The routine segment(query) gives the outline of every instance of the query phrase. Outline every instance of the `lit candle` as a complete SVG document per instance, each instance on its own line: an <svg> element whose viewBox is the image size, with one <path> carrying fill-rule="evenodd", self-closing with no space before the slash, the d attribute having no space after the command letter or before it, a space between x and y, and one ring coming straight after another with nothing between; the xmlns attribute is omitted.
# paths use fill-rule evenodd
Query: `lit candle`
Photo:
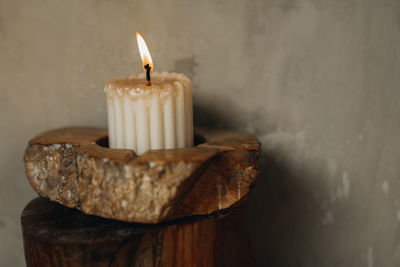
<svg viewBox="0 0 400 267"><path fill-rule="evenodd" d="M138 156L150 149L179 148L193 145L193 122L192 99L192 88L190 79L183 74L177 73L169 73L165 72L159 73L153 72L153 62L145 42L138 32L136 35L143 66L145 73L135 76L125 77L111 80L106 83L105 90L107 97L109 144L109 148L118 148L133 149Z"/></svg>

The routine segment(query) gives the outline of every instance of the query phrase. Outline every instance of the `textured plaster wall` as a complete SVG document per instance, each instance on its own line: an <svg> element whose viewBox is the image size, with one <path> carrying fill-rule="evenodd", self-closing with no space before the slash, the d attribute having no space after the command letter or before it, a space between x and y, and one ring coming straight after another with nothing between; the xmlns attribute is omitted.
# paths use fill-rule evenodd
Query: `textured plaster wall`
<svg viewBox="0 0 400 267"><path fill-rule="evenodd" d="M24 266L19 218L22 208L35 194L25 178L22 160L24 149L29 139L39 132L60 126L75 125L106 126L105 100L102 87L108 79L141 71L134 33L140 31L150 46L155 63L155 69L184 72L191 77L194 85L195 118L198 124L242 130L256 134L262 142L264 150L260 166L262 174L248 206L248 219L258 266L304 266L313 267L336 266L400 266L400 0L267 0L201 1L167 0L160 1L52 0L0 0L0 266Z"/></svg>

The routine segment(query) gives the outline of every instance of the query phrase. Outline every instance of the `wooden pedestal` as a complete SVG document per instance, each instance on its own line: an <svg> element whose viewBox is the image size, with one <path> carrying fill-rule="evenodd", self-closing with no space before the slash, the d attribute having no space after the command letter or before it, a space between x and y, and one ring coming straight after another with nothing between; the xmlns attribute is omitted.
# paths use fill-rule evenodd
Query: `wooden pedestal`
<svg viewBox="0 0 400 267"><path fill-rule="evenodd" d="M122 222L84 214L75 209L67 208L44 198L36 198L25 207L21 219L24 242L25 255L27 266L63 266L164 266L252 266L251 248L243 221L242 211L238 209L220 215L187 217L167 223L153 225Z"/></svg>

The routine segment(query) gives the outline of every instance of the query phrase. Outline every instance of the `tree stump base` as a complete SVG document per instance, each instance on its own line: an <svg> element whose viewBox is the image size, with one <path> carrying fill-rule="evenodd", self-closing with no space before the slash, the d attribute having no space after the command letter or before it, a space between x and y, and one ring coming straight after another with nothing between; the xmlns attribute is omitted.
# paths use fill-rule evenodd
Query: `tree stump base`
<svg viewBox="0 0 400 267"><path fill-rule="evenodd" d="M161 224L144 224L124 222L85 214L76 209L68 208L45 198L36 198L25 207L21 218L25 255L27 266L61 266L165 266L252 266L252 258L250 244L244 223L241 209L231 209L221 214L188 217Z"/></svg>

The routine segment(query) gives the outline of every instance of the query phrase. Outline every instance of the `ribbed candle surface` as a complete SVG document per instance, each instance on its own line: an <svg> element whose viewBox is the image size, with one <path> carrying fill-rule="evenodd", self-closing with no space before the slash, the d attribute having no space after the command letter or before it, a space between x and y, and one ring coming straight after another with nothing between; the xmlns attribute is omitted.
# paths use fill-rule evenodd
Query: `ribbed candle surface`
<svg viewBox="0 0 400 267"><path fill-rule="evenodd" d="M110 148L123 148L135 150L136 154L140 155L150 149L176 148L180 148L193 145L193 119L192 96L192 88L190 79L183 74L162 72L163 73L153 73L150 86L149 87L144 74L136 76L125 77L111 80L106 83L105 90L107 97L109 143Z"/></svg>

